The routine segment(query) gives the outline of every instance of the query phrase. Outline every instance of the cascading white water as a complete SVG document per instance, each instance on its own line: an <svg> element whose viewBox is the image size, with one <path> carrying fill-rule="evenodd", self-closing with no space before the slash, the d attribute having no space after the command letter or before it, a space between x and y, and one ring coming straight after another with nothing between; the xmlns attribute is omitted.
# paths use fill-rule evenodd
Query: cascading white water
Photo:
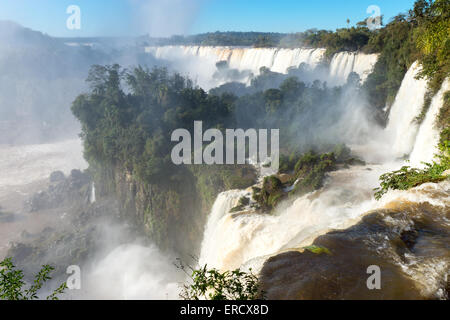
<svg viewBox="0 0 450 320"><path fill-rule="evenodd" d="M325 49L297 48L293 49L271 48L250 48L228 47L192 46L164 46L162 47L147 47L145 52L153 54L157 59L165 59L171 61L178 60L182 58L195 58L202 62L202 66L209 70L213 69L216 62L223 61L227 61L230 67L240 71L249 70L258 75L261 68L265 67L274 72L283 73L287 73L289 68L294 67L298 67L303 63L313 69L320 63L325 61ZM343 52L335 55L332 59L330 66L329 84L334 85L341 85L345 83L349 74L355 71L361 78L363 82L372 70L378 58L378 54L370 54Z"/></svg>
<svg viewBox="0 0 450 320"><path fill-rule="evenodd" d="M206 229L200 257L200 264L225 270L235 269L258 258L274 254L286 249L309 245L317 236L325 233L331 229L342 229L353 225L366 212L373 208L376 204L372 196L372 190L376 186L379 175L386 171L386 166L370 166L370 171L368 167L357 167L332 173L330 179L324 189L298 198L289 208L281 208L274 214L249 214L235 215L229 212L230 205L222 205L230 196L222 193L218 198L211 213ZM233 191L233 195L239 195L239 191ZM355 185L359 185L359 189L355 189ZM389 168L395 168L392 164Z"/></svg>
<svg viewBox="0 0 450 320"><path fill-rule="evenodd" d="M334 55L330 64L330 84L335 85L343 85L346 81L351 72L357 73L360 77L362 82L364 82L372 71L376 63L378 58L378 54L365 54L349 52L342 52Z"/></svg>
<svg viewBox="0 0 450 320"><path fill-rule="evenodd" d="M246 194L246 191L236 190L220 193L214 204L205 229L204 238L202 245L200 257L199 262L201 265L205 264L209 264L211 260L215 259L219 259L221 252L216 249L215 244L217 243L208 240L215 236L216 228L219 223L229 212L232 208L236 206L240 198Z"/></svg>
<svg viewBox="0 0 450 320"><path fill-rule="evenodd" d="M214 47L202 46L198 47L170 46L146 48L146 52L152 54L159 59L163 59L172 60L181 56L193 57L197 57L205 60L205 62L214 63L221 61L227 61L231 68L239 70L250 70L255 73L259 73L260 67L265 67L275 72L284 73L291 67L298 67L301 63L305 63L310 66L314 67L323 60L325 49L307 49L303 48L291 49L261 48L246 48L224 47Z"/></svg>
<svg viewBox="0 0 450 320"><path fill-rule="evenodd" d="M96 198L95 183L92 183L90 198L90 203L92 204L96 202Z"/></svg>
<svg viewBox="0 0 450 320"><path fill-rule="evenodd" d="M436 127L436 121L440 110L443 104L444 94L450 90L450 80L448 77L444 82L440 90L432 100L429 110L419 130L415 143L413 151L410 157L410 162L413 167L419 167L423 165L422 162L430 163L438 152L437 146L439 142L439 131Z"/></svg>
<svg viewBox="0 0 450 320"><path fill-rule="evenodd" d="M390 147L394 157L400 158L410 154L412 152L419 127L415 119L420 114L424 104L425 96L427 89L427 79L415 79L421 70L420 64L416 61L410 68L403 79L402 83L390 112L388 125L385 131L388 139L391 143Z"/></svg>

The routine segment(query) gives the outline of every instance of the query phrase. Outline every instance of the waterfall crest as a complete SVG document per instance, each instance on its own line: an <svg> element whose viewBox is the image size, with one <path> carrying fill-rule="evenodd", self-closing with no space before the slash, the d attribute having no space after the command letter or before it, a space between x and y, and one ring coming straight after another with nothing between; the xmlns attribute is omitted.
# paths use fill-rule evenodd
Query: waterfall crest
<svg viewBox="0 0 450 320"><path fill-rule="evenodd" d="M330 80L332 84L337 85L343 85L352 71L358 74L363 82L364 82L372 71L376 63L378 58L378 54L365 54L349 52L341 52L334 55L331 61L330 66Z"/></svg>
<svg viewBox="0 0 450 320"><path fill-rule="evenodd" d="M292 49L276 48L252 48L230 47L192 46L163 46L161 47L146 47L146 52L152 54L159 59L174 60L181 57L192 57L200 59L204 63L213 67L218 61L227 61L231 69L236 69L240 71L249 70L255 74L259 74L260 68L265 67L274 72L283 73L287 73L289 68L294 67L298 67L303 63L313 69L321 63L326 61L325 53L327 49L299 48ZM330 65L329 83L333 85L344 85L350 72L356 72L364 82L373 69L378 57L378 54L368 54L348 52L342 52L333 56Z"/></svg>

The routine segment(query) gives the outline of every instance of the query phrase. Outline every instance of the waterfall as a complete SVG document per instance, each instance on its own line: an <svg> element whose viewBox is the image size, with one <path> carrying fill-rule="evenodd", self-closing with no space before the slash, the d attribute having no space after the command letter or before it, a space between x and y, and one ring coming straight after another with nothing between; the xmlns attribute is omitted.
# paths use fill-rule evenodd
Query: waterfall
<svg viewBox="0 0 450 320"><path fill-rule="evenodd" d="M92 183L91 190L90 199L90 203L92 204L96 202L96 198L95 183Z"/></svg>
<svg viewBox="0 0 450 320"><path fill-rule="evenodd" d="M199 261L200 265L208 264L212 261L219 259L222 253L216 246L216 240L211 240L214 239L221 240L216 237L221 235L219 228L222 219L227 219L231 209L237 205L239 200L242 196L246 195L246 191L234 190L220 193L214 204L210 214L208 220L205 230L203 242L201 248L201 252Z"/></svg>
<svg viewBox="0 0 450 320"><path fill-rule="evenodd" d="M410 154L413 149L419 127L415 121L416 117L420 114L424 104L425 96L427 89L427 79L415 79L421 70L420 64L416 61L410 68L403 79L402 83L390 112L388 125L385 131L394 157L400 158Z"/></svg>
<svg viewBox="0 0 450 320"><path fill-rule="evenodd" d="M217 199L211 212L204 236L200 258L200 265L207 264L211 267L227 270L238 268L255 259L278 253L283 250L310 244L317 236L326 232L331 229L345 228L353 224L367 211L374 206L375 202L372 197L372 190L377 183L378 176L386 169L380 166L372 166L370 171L365 167L357 167L332 173L330 180L324 189L298 198L292 205L286 208L281 208L274 214L245 213L236 215L229 212L230 204L243 194L238 191L221 194ZM359 184L360 188L355 190L355 186Z"/></svg>
<svg viewBox="0 0 450 320"><path fill-rule="evenodd" d="M413 151L410 157L410 162L413 167L420 167L422 162L430 163L434 157L434 155L438 153L437 146L439 142L439 131L436 127L436 123L439 112L444 102L444 94L450 90L450 78L447 78L444 82L440 90L432 100L429 110L419 130L415 143Z"/></svg>
<svg viewBox="0 0 450 320"><path fill-rule="evenodd" d="M162 47L147 47L145 52L153 54L156 58L161 59L173 60L182 57L195 57L200 58L206 62L215 63L221 61L227 61L231 68L242 71L249 70L257 74L262 67L266 67L272 71L285 74L290 67L298 67L300 64L305 63L313 68L322 61L324 57L325 49L307 49L303 48L291 49L263 48L209 47L211 46L164 46Z"/></svg>
<svg viewBox="0 0 450 320"><path fill-rule="evenodd" d="M316 66L325 61L325 55L326 49L302 48L289 49L279 48L255 48L233 47L189 46L164 46L162 47L148 47L144 50L148 53L153 54L156 58L174 61L192 58L197 59L195 66L200 62L202 73L206 69L214 72L215 64L220 61L227 61L230 67L240 71L249 70L257 75L263 66L274 72L283 73L287 73L289 68L294 67L298 67L304 63L313 70ZM363 82L373 69L378 57L377 54L369 54L358 53L342 52L335 55L332 59L330 65L329 84L334 85L344 85L348 76L351 72L356 72L361 78ZM198 68L193 72L199 72Z"/></svg>
<svg viewBox="0 0 450 320"><path fill-rule="evenodd" d="M349 52L342 52L334 55L331 61L330 66L330 83L334 85L342 85L346 83L347 79L351 72L354 72L358 74L363 82L367 79L368 76L372 71L376 63L378 58L378 54L365 54Z"/></svg>

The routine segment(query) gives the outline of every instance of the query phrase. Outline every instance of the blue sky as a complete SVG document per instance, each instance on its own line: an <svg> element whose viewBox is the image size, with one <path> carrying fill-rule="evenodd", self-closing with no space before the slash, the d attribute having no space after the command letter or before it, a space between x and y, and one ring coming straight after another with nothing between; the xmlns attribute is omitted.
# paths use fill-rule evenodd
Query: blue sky
<svg viewBox="0 0 450 320"><path fill-rule="evenodd" d="M0 0L0 20L12 20L30 28L56 36L115 36L135 35L148 33L155 36L166 36L172 34L191 34L212 31L257 31L294 32L314 28L333 30L346 25L347 18L351 19L351 25L370 16L366 11L370 5L377 5L387 20L401 12L405 12L413 6L414 0L266 0ZM68 5L78 5L81 10L81 30L70 30L66 28L66 21L69 16L66 12Z"/></svg>

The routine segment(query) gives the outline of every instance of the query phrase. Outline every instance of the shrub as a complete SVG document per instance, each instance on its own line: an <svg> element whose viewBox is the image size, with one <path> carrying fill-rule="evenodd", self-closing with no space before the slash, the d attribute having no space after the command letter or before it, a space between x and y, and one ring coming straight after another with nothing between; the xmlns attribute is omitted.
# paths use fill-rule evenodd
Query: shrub
<svg viewBox="0 0 450 320"><path fill-rule="evenodd" d="M439 145L440 154L438 155L436 160L431 163L425 163L426 167L423 169L418 169L407 166L402 167L400 170L383 174L380 178L381 184L379 188L374 189L375 193L375 198L379 200L390 190L407 190L411 188L416 187L422 184L431 182L436 183L448 178L442 174L450 168L450 141L443 136L450 131L447 129L442 132L441 137L441 141Z"/></svg>
<svg viewBox="0 0 450 320"><path fill-rule="evenodd" d="M55 269L48 265L43 266L39 272L35 277L33 284L27 289L23 288L25 287L24 275L22 270L17 270L13 263L11 258L8 258L0 262L0 300L34 300L38 299L38 292L47 281L52 278L48 275ZM63 294L67 286L65 282L49 295L46 300L58 300L58 295Z"/></svg>
<svg viewBox="0 0 450 320"><path fill-rule="evenodd" d="M208 269L206 265L204 267L197 270L193 270L190 279L191 283L184 285L182 292L180 295L181 298L187 300L199 300L203 299L210 300L236 300L240 301L249 300L256 300L260 298L258 278L251 271L247 272L244 272L239 269L232 271L221 272L215 269Z"/></svg>

